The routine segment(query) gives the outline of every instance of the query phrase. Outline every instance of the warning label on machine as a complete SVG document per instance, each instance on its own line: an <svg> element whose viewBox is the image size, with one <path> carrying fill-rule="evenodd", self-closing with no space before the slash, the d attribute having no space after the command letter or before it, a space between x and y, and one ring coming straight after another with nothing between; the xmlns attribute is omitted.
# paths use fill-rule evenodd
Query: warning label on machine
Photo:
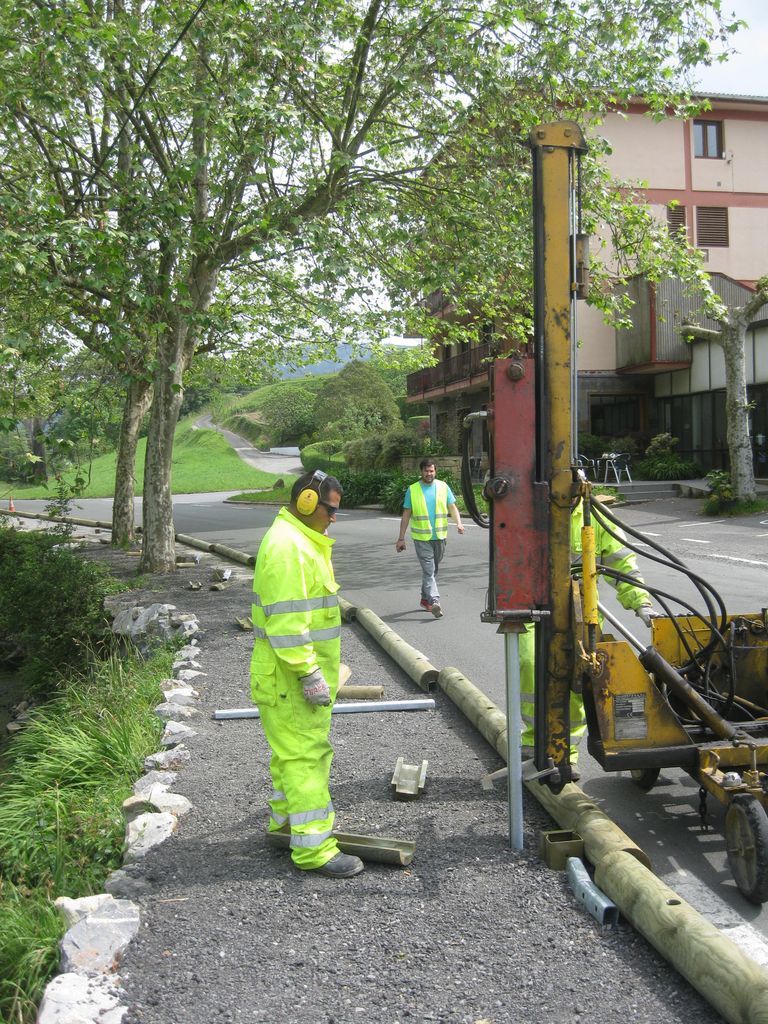
<svg viewBox="0 0 768 1024"><path fill-rule="evenodd" d="M648 725L646 715L646 695L642 693L628 693L626 694L615 694L613 699L614 717L614 735L616 740L629 739L646 739L648 734Z"/></svg>

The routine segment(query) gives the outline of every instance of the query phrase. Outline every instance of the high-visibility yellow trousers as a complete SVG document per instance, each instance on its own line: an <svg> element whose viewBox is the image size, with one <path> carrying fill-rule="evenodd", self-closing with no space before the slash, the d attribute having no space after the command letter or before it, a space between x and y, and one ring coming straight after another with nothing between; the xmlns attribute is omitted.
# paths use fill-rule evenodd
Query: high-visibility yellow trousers
<svg viewBox="0 0 768 1024"><path fill-rule="evenodd" d="M270 767L273 789L270 805L269 831L279 830L287 821L291 834L291 856L296 866L305 870L321 867L338 853L338 844L332 833L335 817L329 790L329 779L333 753L329 738L331 719L331 707L312 706L305 701L300 687L292 686L284 699L279 699L275 706L259 705L261 723L272 752Z"/></svg>
<svg viewBox="0 0 768 1024"><path fill-rule="evenodd" d="M520 699L520 710L523 727L521 741L523 746L533 746L535 737L534 724L535 702L535 645L534 624L528 624L524 633L519 635ZM572 764L576 763L578 756L577 743L586 732L587 726L581 694L572 692L569 701L570 733L571 737L570 760Z"/></svg>

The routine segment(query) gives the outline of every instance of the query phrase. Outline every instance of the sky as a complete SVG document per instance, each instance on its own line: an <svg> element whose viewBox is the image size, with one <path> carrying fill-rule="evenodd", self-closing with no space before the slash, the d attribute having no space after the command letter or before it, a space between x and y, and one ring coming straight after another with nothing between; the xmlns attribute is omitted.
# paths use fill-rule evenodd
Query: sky
<svg viewBox="0 0 768 1024"><path fill-rule="evenodd" d="M768 75L766 68L768 53L768 0L723 0L722 9L727 16L733 13L735 17L748 23L749 27L738 32L733 38L733 44L737 52L727 62L708 68L702 68L699 80L700 91L716 94L722 93L768 97Z"/></svg>

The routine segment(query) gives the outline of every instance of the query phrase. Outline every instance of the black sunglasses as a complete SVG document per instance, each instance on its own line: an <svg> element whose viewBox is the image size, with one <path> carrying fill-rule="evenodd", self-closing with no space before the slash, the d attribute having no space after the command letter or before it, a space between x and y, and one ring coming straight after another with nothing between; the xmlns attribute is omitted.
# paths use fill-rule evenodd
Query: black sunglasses
<svg viewBox="0 0 768 1024"><path fill-rule="evenodd" d="M328 503L322 500L318 500L318 504L322 505L326 510L330 516L335 516L338 512L338 507Z"/></svg>

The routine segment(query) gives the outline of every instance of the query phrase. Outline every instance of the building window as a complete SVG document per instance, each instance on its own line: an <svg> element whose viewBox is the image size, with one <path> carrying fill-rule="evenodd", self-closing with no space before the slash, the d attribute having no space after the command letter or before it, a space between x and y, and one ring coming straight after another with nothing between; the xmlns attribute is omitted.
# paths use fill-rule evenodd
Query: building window
<svg viewBox="0 0 768 1024"><path fill-rule="evenodd" d="M699 158L722 159L724 153L723 138L723 126L721 121L694 120L693 124L694 156Z"/></svg>
<svg viewBox="0 0 768 1024"><path fill-rule="evenodd" d="M719 207L696 207L696 244L698 248L709 247L728 247L729 243L728 209Z"/></svg>
<svg viewBox="0 0 768 1024"><path fill-rule="evenodd" d="M676 205L667 206L667 222L669 234L674 236L681 228L686 228L686 206Z"/></svg>

